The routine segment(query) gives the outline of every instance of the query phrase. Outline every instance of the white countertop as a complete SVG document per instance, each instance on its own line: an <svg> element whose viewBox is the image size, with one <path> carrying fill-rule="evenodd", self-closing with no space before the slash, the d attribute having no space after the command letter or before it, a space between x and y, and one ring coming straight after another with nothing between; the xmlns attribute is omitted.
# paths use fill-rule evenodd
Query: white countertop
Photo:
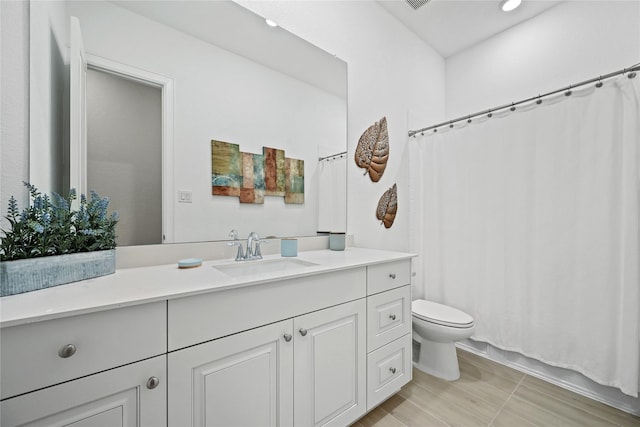
<svg viewBox="0 0 640 427"><path fill-rule="evenodd" d="M9 296L0 298L0 327L5 327L151 302L170 299L246 286L253 286L280 280L296 278L369 265L413 258L415 254L349 247L344 251L321 250L300 252L294 259L317 264L293 270L274 272L251 276L232 277L221 272L213 267L223 264L234 264L233 260L204 261L201 267L185 269L178 269L177 262L170 264L144 267L120 269L111 275L58 286L42 290ZM267 255L264 260L281 258L280 255ZM244 261L248 263L258 263L262 261Z"/></svg>

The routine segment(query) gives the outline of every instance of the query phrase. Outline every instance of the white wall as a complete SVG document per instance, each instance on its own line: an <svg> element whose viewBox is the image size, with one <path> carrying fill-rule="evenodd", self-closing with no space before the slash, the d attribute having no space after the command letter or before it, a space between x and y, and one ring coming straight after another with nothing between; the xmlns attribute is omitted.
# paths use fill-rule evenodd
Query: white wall
<svg viewBox="0 0 640 427"><path fill-rule="evenodd" d="M410 250L409 198L408 115L420 117L427 122L442 119L444 102L444 61L436 52L403 26L374 1L285 1L269 2L240 0L239 3L276 22L290 31L346 61L349 66L348 95L349 123L348 136L348 219L347 228L349 233L353 233L356 246L406 251ZM390 158L384 175L378 183L372 183L355 164L353 157L360 135L372 124L383 116L387 117L390 141ZM374 216L379 198L395 182L398 186L398 212L393 227L386 230Z"/></svg>
<svg viewBox="0 0 640 427"><path fill-rule="evenodd" d="M69 25L64 1L30 1L29 54L30 59L29 74L29 181L44 193L55 192L65 196L69 188L69 175L67 171L69 167L68 136L68 80L69 76L67 54L65 43L66 29Z"/></svg>
<svg viewBox="0 0 640 427"><path fill-rule="evenodd" d="M0 225L4 229L8 228L8 224L4 218L9 198L13 194L22 208L28 201L28 194L21 181L29 181L28 159L29 153L28 137L29 79L28 67L29 63L29 27L28 23L29 11L28 3L0 1L0 127L0 210L2 219Z"/></svg>
<svg viewBox="0 0 640 427"><path fill-rule="evenodd" d="M523 23L447 59L446 64L446 117L451 119L513 102L557 89L630 66L640 61L640 1L590 0L566 1ZM425 122L421 127L433 124Z"/></svg>

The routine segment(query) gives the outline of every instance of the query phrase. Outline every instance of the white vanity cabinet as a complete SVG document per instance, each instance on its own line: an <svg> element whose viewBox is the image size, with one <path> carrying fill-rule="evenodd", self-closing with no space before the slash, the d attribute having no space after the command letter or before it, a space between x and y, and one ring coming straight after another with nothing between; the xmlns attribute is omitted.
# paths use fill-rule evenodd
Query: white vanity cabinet
<svg viewBox="0 0 640 427"><path fill-rule="evenodd" d="M137 306L110 310L5 328L0 333L2 403L0 403L0 424L5 427L21 425L34 425L114 426L121 425L156 426L166 424L166 301Z"/></svg>
<svg viewBox="0 0 640 427"><path fill-rule="evenodd" d="M289 319L170 353L168 357L168 369L169 381L168 398L169 402L168 413L169 426L293 426L293 357L294 353L293 330L293 321Z"/></svg>
<svg viewBox="0 0 640 427"><path fill-rule="evenodd" d="M169 386L169 425L236 426L258 425L263 426L346 426L366 412L366 269L359 268L265 285L247 294L241 289L169 301L169 342L193 346L170 352L168 358ZM182 332L190 330L189 336L213 340L195 345L183 341ZM230 329L236 330L239 324L252 329L225 336ZM189 324L182 315L202 320ZM261 326L262 322L269 322L280 316L277 322ZM211 324L212 328L202 328L202 324ZM219 318L218 325L212 318Z"/></svg>
<svg viewBox="0 0 640 427"><path fill-rule="evenodd" d="M294 395L294 426L346 426L366 413L366 303L365 298L308 314L294 319Z"/></svg>
<svg viewBox="0 0 640 427"><path fill-rule="evenodd" d="M250 276L244 279L225 275L209 266L183 271L171 265L124 269L107 276L41 293L36 292L3 298L0 325L0 426L119 426L160 427L205 426L348 426L411 381L411 254L352 248L346 251L310 251L303 256L315 268Z"/></svg>
<svg viewBox="0 0 640 427"><path fill-rule="evenodd" d="M412 360L411 288L410 284L411 268L410 259L379 264L367 267L367 390L367 410L371 410L396 392L412 379Z"/></svg>
<svg viewBox="0 0 640 427"><path fill-rule="evenodd" d="M119 427L129 427L133 426L148 427L166 426L166 356L163 355L54 386L15 397L1 402L1 425L5 427L18 426L28 426Z"/></svg>

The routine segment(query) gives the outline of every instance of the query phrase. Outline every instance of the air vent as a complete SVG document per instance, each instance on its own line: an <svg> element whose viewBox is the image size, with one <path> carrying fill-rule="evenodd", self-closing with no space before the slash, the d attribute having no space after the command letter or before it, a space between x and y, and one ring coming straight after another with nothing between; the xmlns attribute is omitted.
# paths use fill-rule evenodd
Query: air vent
<svg viewBox="0 0 640 427"><path fill-rule="evenodd" d="M431 0L405 0L407 4L408 4L415 10L416 10L428 3Z"/></svg>

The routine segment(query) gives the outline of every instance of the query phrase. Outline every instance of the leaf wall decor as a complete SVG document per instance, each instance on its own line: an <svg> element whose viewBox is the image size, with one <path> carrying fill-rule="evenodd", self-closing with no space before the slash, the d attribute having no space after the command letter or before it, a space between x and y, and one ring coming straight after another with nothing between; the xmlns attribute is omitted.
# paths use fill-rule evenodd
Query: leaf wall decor
<svg viewBox="0 0 640 427"><path fill-rule="evenodd" d="M392 226L396 215L397 209L397 187L395 183L394 185L385 192L381 197L378 203L376 214L377 219L381 220L387 230Z"/></svg>
<svg viewBox="0 0 640 427"><path fill-rule="evenodd" d="M368 171L370 177L373 182L378 182L384 173L389 156L389 141L386 116L379 121L373 124L361 135L355 153L355 161L358 167L366 169L365 176Z"/></svg>

